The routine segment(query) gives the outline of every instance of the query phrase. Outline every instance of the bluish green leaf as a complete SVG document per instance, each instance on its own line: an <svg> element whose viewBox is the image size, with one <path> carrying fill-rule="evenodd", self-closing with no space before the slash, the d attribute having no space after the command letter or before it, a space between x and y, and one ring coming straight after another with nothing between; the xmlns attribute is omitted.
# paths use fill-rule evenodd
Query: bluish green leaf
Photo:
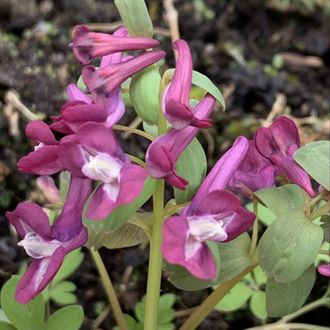
<svg viewBox="0 0 330 330"><path fill-rule="evenodd" d="M10 322L19 330L35 330L37 329L44 330L45 304L43 300L42 295L40 295L35 298L30 302L26 304L21 304L16 301L15 296L15 290L19 280L19 276L14 276L5 283L1 291L1 306Z"/></svg>
<svg viewBox="0 0 330 330"><path fill-rule="evenodd" d="M253 293L252 289L251 289L242 282L238 282L225 296L215 307L215 309L220 311L221 312L229 312L237 310L243 307L246 303L252 294Z"/></svg>
<svg viewBox="0 0 330 330"><path fill-rule="evenodd" d="M273 277L276 281L284 283L295 281L314 261L318 253L323 241L323 229L319 226L312 223L308 220L303 212L293 209L279 216L267 229L260 240L258 251L261 268L265 271L268 277Z"/></svg>
<svg viewBox="0 0 330 330"><path fill-rule="evenodd" d="M283 186L279 188L266 188L254 193L275 215L280 215L287 212L289 210L295 209L300 210L304 210L306 200L304 191L298 186L293 184L289 184Z"/></svg>
<svg viewBox="0 0 330 330"><path fill-rule="evenodd" d="M304 146L297 150L294 154L294 160L309 174L321 185L328 190L330 190L330 141L317 141L308 144Z"/></svg>
<svg viewBox="0 0 330 330"><path fill-rule="evenodd" d="M90 230L106 230L108 231L117 229L121 226L151 197L156 187L156 181L149 177L145 182L143 190L139 196L135 200L129 204L120 206L113 211L106 219L99 221L88 220L84 216L84 222ZM85 208L90 203L87 201Z"/></svg>
<svg viewBox="0 0 330 330"><path fill-rule="evenodd" d="M153 35L153 27L151 19L148 13L148 9L147 8L144 0L115 0L115 4L117 8L125 26L131 36L135 36L152 37Z"/></svg>
<svg viewBox="0 0 330 330"><path fill-rule="evenodd" d="M131 81L129 91L130 95L130 99L134 108L136 112L146 123L151 124L157 124L160 110L159 105L159 88L161 80L161 77L159 73L159 69L157 66L153 65L138 73L134 75Z"/></svg>
<svg viewBox="0 0 330 330"><path fill-rule="evenodd" d="M61 329L70 330L79 330L82 324L84 319L84 315L83 308L77 305L70 305L72 306L67 306L60 309L53 313L49 318L46 325L46 330L57 330Z"/></svg>
<svg viewBox="0 0 330 330"><path fill-rule="evenodd" d="M207 168L207 161L205 153L203 148L197 139L195 138L189 145L181 155L178 160L176 164L176 169L179 175L183 176L189 183L185 190L182 190L174 188L174 194L177 204L180 204L190 200L193 196L203 180L205 176Z"/></svg>
<svg viewBox="0 0 330 330"><path fill-rule="evenodd" d="M273 221L276 217L272 211L271 210L260 203L258 203L258 217L259 221L265 225L265 226L269 226ZM251 202L246 205L246 207L248 210L253 212L253 203Z"/></svg>
<svg viewBox="0 0 330 330"><path fill-rule="evenodd" d="M206 76L197 71L193 71L192 82L192 84L201 88L210 94L218 101L224 111L225 108L225 102L223 97L218 87ZM174 69L169 69L165 71L164 76L164 80L169 81L172 77L174 73Z"/></svg>
<svg viewBox="0 0 330 330"><path fill-rule="evenodd" d="M320 220L321 220L321 227L323 228L324 232L324 239L326 242L330 242L330 215L323 215Z"/></svg>
<svg viewBox="0 0 330 330"><path fill-rule="evenodd" d="M277 282L274 278L268 278L266 288L266 303L267 309L269 316L274 317L278 317L286 315L296 311L303 305L307 298L314 284L315 280L315 271L314 266L311 266L301 274L301 276L294 281L287 283L281 283Z"/></svg>
<svg viewBox="0 0 330 330"><path fill-rule="evenodd" d="M188 271L185 268L178 265L173 265L165 263L165 269L170 273L168 280L175 286L180 289L188 291L195 291L214 286L219 283L219 278L221 274L221 258L219 250L218 244L214 242L207 242L208 245L212 252L213 257L217 266L217 275L213 281L204 281L199 279L195 277Z"/></svg>
<svg viewBox="0 0 330 330"><path fill-rule="evenodd" d="M264 320L267 318L266 303L266 297L265 292L261 291L258 290L253 293L250 302L250 308L253 314L258 318Z"/></svg>
<svg viewBox="0 0 330 330"><path fill-rule="evenodd" d="M246 233L242 234L233 240L226 243L222 243L218 245L221 257L221 269L219 279L219 283L225 282L231 279L246 269L246 267L250 265L251 261L249 254L251 243L250 236Z"/></svg>

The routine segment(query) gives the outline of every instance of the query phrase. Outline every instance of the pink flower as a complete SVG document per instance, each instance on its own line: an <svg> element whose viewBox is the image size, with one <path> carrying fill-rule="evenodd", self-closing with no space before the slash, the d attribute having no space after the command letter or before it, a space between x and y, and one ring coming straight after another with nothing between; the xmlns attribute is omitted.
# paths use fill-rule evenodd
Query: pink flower
<svg viewBox="0 0 330 330"><path fill-rule="evenodd" d="M202 117L198 115L198 107L190 107L190 92L192 81L192 60L190 50L188 44L183 40L176 40L173 44L174 49L176 49L178 53L178 58L175 71L172 79L163 96L163 111L166 118L172 125L176 129L181 129L189 125L201 128L207 128L211 127L211 121L206 117Z"/></svg>
<svg viewBox="0 0 330 330"><path fill-rule="evenodd" d="M147 67L157 62L165 56L164 51L153 51L149 52L146 52L136 57L125 60L119 63L110 64L97 70L94 66L85 66L82 71L82 76L85 83L92 95L96 93L98 98L106 98L111 92L115 90L128 78Z"/></svg>
<svg viewBox="0 0 330 330"><path fill-rule="evenodd" d="M128 37L128 34L125 28L121 28L120 30L123 34L117 34L110 35L110 34L90 32L86 26L82 25L77 25L73 31L73 41L71 46L78 61L84 64L88 64L92 58L103 56L119 52L131 50L142 50L156 47L160 44L157 40L139 37Z"/></svg>
<svg viewBox="0 0 330 330"><path fill-rule="evenodd" d="M87 240L87 230L82 224L82 213L83 207L91 191L91 185L90 180L72 177L67 199L60 215L53 225L50 226L48 217L41 207L34 203L26 202L20 203L13 212L6 212L6 216L11 224L15 227L22 240L17 244L23 247L29 256L34 259L17 285L15 299L23 304L27 303L40 293L53 279L60 267L66 254L79 247L85 244Z"/></svg>
<svg viewBox="0 0 330 330"><path fill-rule="evenodd" d="M320 274L327 277L330 277L330 265L329 263L327 264L323 264L319 265L317 269Z"/></svg>
<svg viewBox="0 0 330 330"><path fill-rule="evenodd" d="M176 172L176 161L185 149L191 142L198 132L199 128L189 126L180 130L172 129L170 131L154 140L149 147L146 154L146 162L148 166L148 171L151 176L155 178L163 178L170 184L180 189L184 189L188 183L185 179L179 176ZM215 104L215 100L212 96L208 95L196 106L196 112L203 118L208 116L212 110Z"/></svg>
<svg viewBox="0 0 330 330"><path fill-rule="evenodd" d="M260 189L274 186L275 182L277 169L271 161L267 158L261 155L255 145L254 140L250 140L248 150L243 160L231 179L228 185L232 189L240 191L245 197L251 197L251 193Z"/></svg>
<svg viewBox="0 0 330 330"><path fill-rule="evenodd" d="M185 208L179 216L174 216L166 219L163 228L163 235L162 250L165 260L171 264L177 264L184 267L196 277L205 280L213 280L217 273L216 266L211 253L205 241L226 242L232 240L250 228L255 218L255 214L242 207L239 200L235 195L228 191L224 190L232 176L239 166L245 155L248 149L248 140L243 137L239 137L235 142L232 148L225 153L216 164L198 190L190 205Z"/></svg>
<svg viewBox="0 0 330 330"><path fill-rule="evenodd" d="M46 123L39 120L28 123L26 130L26 135L38 143L34 148L34 151L30 152L27 156L21 158L17 164L20 171L27 173L33 174L44 175L51 175L56 173L64 169L64 168L58 157L58 146L59 142L55 138L51 130Z"/></svg>
<svg viewBox="0 0 330 330"><path fill-rule="evenodd" d="M144 168L132 164L128 157L124 154L111 130L103 125L95 123L87 123L79 129L75 135L69 136L61 142L59 149L59 156L65 167L68 170L74 175L91 179L100 182L100 184L92 197L87 210L87 217L97 220L103 219L111 213L118 206L132 202L142 191L147 176L147 172Z"/></svg>

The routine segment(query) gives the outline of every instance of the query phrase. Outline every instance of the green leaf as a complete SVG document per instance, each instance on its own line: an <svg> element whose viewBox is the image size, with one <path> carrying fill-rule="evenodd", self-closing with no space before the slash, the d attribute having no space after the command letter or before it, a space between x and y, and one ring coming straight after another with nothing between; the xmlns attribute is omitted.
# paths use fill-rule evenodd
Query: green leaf
<svg viewBox="0 0 330 330"><path fill-rule="evenodd" d="M174 304L176 300L176 295L174 294L169 293L161 295L161 296L159 300L159 307L160 309L171 308Z"/></svg>
<svg viewBox="0 0 330 330"><path fill-rule="evenodd" d="M67 305L72 304L77 302L77 298L73 292L76 290L76 285L73 283L68 281L64 281L59 283L55 286L51 286L49 293L49 297L54 300L57 304L62 305Z"/></svg>
<svg viewBox="0 0 330 330"><path fill-rule="evenodd" d="M267 318L266 303L266 297L265 292L261 291L258 290L253 293L250 302L250 308L253 314L258 318L264 320Z"/></svg>
<svg viewBox="0 0 330 330"><path fill-rule="evenodd" d="M244 233L231 241L226 243L222 243L218 245L221 257L221 269L219 279L219 283L225 282L231 279L243 271L246 267L250 265L251 261L249 254L251 242L249 235L246 233Z"/></svg>
<svg viewBox="0 0 330 330"><path fill-rule="evenodd" d="M204 281L199 279L195 277L188 271L185 268L178 265L173 265L165 263L165 269L169 272L169 276L168 280L175 286L180 289L188 291L195 291L203 289L217 285L219 282L219 278L222 272L221 267L221 260L218 243L213 242L207 242L208 245L212 252L217 268L218 273L213 281Z"/></svg>
<svg viewBox="0 0 330 330"><path fill-rule="evenodd" d="M265 271L268 277L273 277L276 281L284 283L291 282L297 279L314 261L322 244L324 232L322 228L310 222L302 211L295 210L291 210L279 216L267 229L261 238L258 249L260 264L261 268Z"/></svg>
<svg viewBox="0 0 330 330"><path fill-rule="evenodd" d="M294 281L289 283L281 283L277 282L272 278L268 278L266 288L266 303L267 309L269 316L274 317L278 317L286 315L296 311L303 305L307 298L314 284L315 280L315 271L314 266L311 266L298 278Z"/></svg>
<svg viewBox="0 0 330 330"><path fill-rule="evenodd" d="M160 82L161 82L161 77L159 73L159 69L157 66L153 65L138 73L134 75L131 81L129 90L130 96L131 101L136 112L146 123L151 124L157 124L159 115L159 98L158 98Z"/></svg>
<svg viewBox="0 0 330 330"><path fill-rule="evenodd" d="M77 305L67 306L62 308L58 310L50 316L47 322L46 326L46 330L57 330L61 329L70 330L79 330L82 324L84 319L84 315L83 308Z"/></svg>
<svg viewBox="0 0 330 330"><path fill-rule="evenodd" d="M19 330L40 330L44 329L45 305L43 300L42 295L39 295L30 302L24 305L17 302L15 298L15 290L19 280L19 276L12 276L10 280L5 283L1 291L1 305L7 317L12 324Z"/></svg>
<svg viewBox="0 0 330 330"><path fill-rule="evenodd" d="M6 322L2 321L0 321L0 330L16 330L16 328L10 324Z"/></svg>
<svg viewBox="0 0 330 330"><path fill-rule="evenodd" d="M205 153L203 148L197 139L195 138L188 146L179 158L176 164L176 169L178 174L184 177L189 183L185 190L182 190L174 188L174 194L177 204L180 204L190 200L195 193L198 188L203 180L205 176L207 168L207 161Z"/></svg>
<svg viewBox="0 0 330 330"><path fill-rule="evenodd" d="M90 249L92 247L96 250L103 246L109 249L115 249L128 247L138 245L148 241L148 237L145 231L150 235L152 226L152 214L146 213L135 213L124 225L113 231L105 230L101 228L89 228L88 232L89 236L87 245Z"/></svg>
<svg viewBox="0 0 330 330"><path fill-rule="evenodd" d="M174 318L174 310L171 308L164 308L159 310L158 320L158 324L161 325L165 325L171 322Z"/></svg>
<svg viewBox="0 0 330 330"><path fill-rule="evenodd" d="M52 286L62 281L67 278L76 271L81 264L84 258L84 254L81 251L81 249L76 249L65 256L64 260L61 266L59 271L57 273L52 282Z"/></svg>
<svg viewBox="0 0 330 330"><path fill-rule="evenodd" d="M322 221L321 227L323 228L324 232L324 239L326 242L330 242L330 215L323 215L321 218L321 223Z"/></svg>
<svg viewBox="0 0 330 330"><path fill-rule="evenodd" d="M213 83L209 78L202 74L196 71L193 71L192 82L192 84L201 88L210 94L218 101L221 106L224 111L225 109L225 102L223 97L218 87L215 85ZM174 73L174 69L169 69L165 71L163 80L164 79L165 81L169 81L172 77Z"/></svg>
<svg viewBox="0 0 330 330"><path fill-rule="evenodd" d="M304 210L306 201L304 191L298 186L293 184L289 184L283 186L279 188L266 188L261 190L254 193L275 215L280 215L287 212L288 210L295 209L300 210Z"/></svg>
<svg viewBox="0 0 330 330"><path fill-rule="evenodd" d="M258 203L258 218L261 223L268 227L273 221L276 217L272 211L271 210L260 203ZM246 207L248 210L253 212L253 203L251 202L246 205Z"/></svg>
<svg viewBox="0 0 330 330"><path fill-rule="evenodd" d="M257 266L253 271L253 277L256 283L259 286L266 284L267 278L265 274L262 270L260 266Z"/></svg>
<svg viewBox="0 0 330 330"><path fill-rule="evenodd" d="M134 318L127 314L124 314L125 323L126 323L128 330L139 330L140 328L138 327L139 325ZM119 330L121 329L117 326L115 326L113 330ZM143 325L142 328L143 330ZM141 324L140 325L141 327Z"/></svg>
<svg viewBox="0 0 330 330"><path fill-rule="evenodd" d="M317 141L308 144L302 147L295 152L293 157L296 162L309 174L320 184L328 190L330 190L330 141Z"/></svg>
<svg viewBox="0 0 330 330"><path fill-rule="evenodd" d="M132 36L153 37L153 27L151 19L148 13L148 9L147 8L144 0L115 0L115 4L123 21L123 22L129 33Z"/></svg>
<svg viewBox="0 0 330 330"><path fill-rule="evenodd" d="M98 221L88 220L84 215L84 222L90 230L106 230L108 231L117 229L121 226L151 197L156 187L156 181L149 177L145 182L143 190L139 196L135 200L129 204L121 206L117 208L104 220ZM85 208L89 203L91 196L86 204Z"/></svg>
<svg viewBox="0 0 330 330"><path fill-rule="evenodd" d="M215 309L221 312L229 312L237 310L243 307L250 297L253 292L252 289L251 289L242 282L238 282L229 292L215 307Z"/></svg>

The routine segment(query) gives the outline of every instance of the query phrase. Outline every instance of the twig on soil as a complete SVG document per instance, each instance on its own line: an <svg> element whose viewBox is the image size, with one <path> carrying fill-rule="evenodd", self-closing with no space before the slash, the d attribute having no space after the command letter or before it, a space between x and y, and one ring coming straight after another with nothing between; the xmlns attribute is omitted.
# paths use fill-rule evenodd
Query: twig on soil
<svg viewBox="0 0 330 330"><path fill-rule="evenodd" d="M38 113L39 114L34 113L21 102L19 95L14 89L7 91L5 95L5 100L7 104L11 104L14 108L18 110L29 120L37 120L42 119L46 116L44 114Z"/></svg>
<svg viewBox="0 0 330 330"><path fill-rule="evenodd" d="M314 56L307 56L299 54L286 52L285 52L277 54L282 57L284 63L290 66L306 66L314 68L319 68L324 66L324 62L320 57Z"/></svg>
<svg viewBox="0 0 330 330"><path fill-rule="evenodd" d="M275 103L274 101L271 111L268 115L266 119L263 123L262 125L263 127L267 127L271 125L274 119L279 115L283 114L285 110L286 106L286 97L284 94L280 93L276 95Z"/></svg>
<svg viewBox="0 0 330 330"><path fill-rule="evenodd" d="M92 325L91 330L98 330L102 323L105 321L109 314L111 310L112 309L108 306L103 310L95 320Z"/></svg>
<svg viewBox="0 0 330 330"><path fill-rule="evenodd" d="M177 318L181 318L187 316L188 316L194 312L198 307L193 307L191 308L175 312L174 313L174 317Z"/></svg>
<svg viewBox="0 0 330 330"><path fill-rule="evenodd" d="M163 5L165 9L165 17L169 25L170 29L172 42L180 38L179 26L178 21L178 13L173 4L174 0L163 0ZM177 56L176 53L175 56Z"/></svg>

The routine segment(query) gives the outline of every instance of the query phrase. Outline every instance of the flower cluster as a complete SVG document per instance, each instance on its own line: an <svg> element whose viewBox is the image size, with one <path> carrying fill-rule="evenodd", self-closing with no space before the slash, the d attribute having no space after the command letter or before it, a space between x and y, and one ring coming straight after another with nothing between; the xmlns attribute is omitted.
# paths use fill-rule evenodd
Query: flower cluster
<svg viewBox="0 0 330 330"><path fill-rule="evenodd" d="M92 196L87 211L87 216L95 221L107 217L117 206L130 203L140 194L148 174L146 169L132 163L122 150L111 128L123 116L125 108L120 91L122 83L131 76L163 58L165 53L158 50L144 51L158 46L160 42L149 38L129 37L126 28L120 28L112 35L90 32L86 26L77 26L73 32L73 42L71 46L77 59L83 64L88 64L96 57L101 57L99 68L89 65L82 69L82 78L88 90L88 94L81 90L74 84L70 84L67 89L68 101L61 107L59 116L52 117L53 122L49 125L41 121L30 122L26 128L26 135L36 142L35 149L17 163L22 172L43 176L38 179L38 185L48 193L47 197L53 202L61 204L61 199L50 175L66 170L71 173L70 187L61 213L52 226L44 211L37 204L24 202L19 204L15 210L6 214L10 222L16 229L22 239L19 243L33 259L27 271L20 281L16 291L16 299L22 303L27 303L47 286L55 275L67 253L85 244L87 240L87 231L82 222L82 214L85 203L90 195L93 181L99 182L99 186ZM122 52L131 50L141 51L137 56L124 56ZM53 130L63 137L58 141L53 132Z"/></svg>
<svg viewBox="0 0 330 330"><path fill-rule="evenodd" d="M158 41L148 38L130 37L125 28L120 28L111 35L91 32L84 26L77 26L73 32L73 41L71 46L78 61L84 65L81 76L88 90L84 92L73 83L67 87L68 101L60 108L60 115L53 117L50 125L38 120L27 124L26 135L37 143L34 150L20 160L17 165L21 171L41 176L38 180L38 185L47 192L48 199L61 206L63 202L50 176L65 170L71 173L70 187L60 216L51 224L45 212L35 203L20 203L15 210L6 214L10 222L17 230L22 239L19 244L34 259L17 286L16 297L19 302L26 303L44 289L55 275L67 253L87 242L87 231L82 222L82 214L85 203L90 198L86 211L87 217L93 220L102 220L118 207L132 202L141 192L148 175L156 179L163 179L176 188L185 189L189 182L176 172L176 163L179 157L201 129L211 127L210 115L217 101L209 93L196 104L191 102L190 95L192 80L192 57L187 43L181 39L172 43L179 56L172 79L162 94L162 111L170 126L169 130L151 143L146 153L147 169L132 163L119 144L112 128L123 116L125 107L121 94L121 84L134 74L161 60L166 54L162 51L153 49L159 45ZM255 218L255 214L245 209L232 191L239 191L245 196L250 196L251 192L274 185L276 176L280 174L302 187L312 196L314 194L308 175L293 161L293 154L299 147L299 135L294 122L286 117L280 117L269 128L260 128L251 142L244 137L237 138L233 146L220 158L199 188L190 204L184 208L180 214L166 219L163 230L162 252L167 262L183 266L195 276L202 279L213 279L216 274L216 266L206 241L225 242L230 241L250 228ZM90 64L94 58L100 58L100 66L96 67ZM135 56L123 54L124 51L141 51ZM99 184L91 196L93 181Z"/></svg>

